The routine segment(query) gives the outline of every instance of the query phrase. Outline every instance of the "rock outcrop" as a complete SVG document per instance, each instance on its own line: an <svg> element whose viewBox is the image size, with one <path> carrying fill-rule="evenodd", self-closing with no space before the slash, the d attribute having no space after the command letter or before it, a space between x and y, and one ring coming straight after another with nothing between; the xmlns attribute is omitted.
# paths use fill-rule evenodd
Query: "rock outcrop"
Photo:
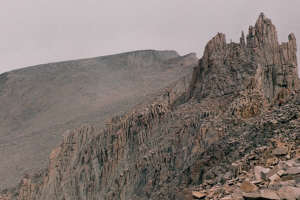
<svg viewBox="0 0 300 200"><path fill-rule="evenodd" d="M286 43L279 44L276 29L270 19L261 14L254 27L250 25L246 43L244 34L243 32L239 43L226 43L225 34L219 33L206 45L203 57L200 61L199 67L195 69L190 95L199 99L211 96L221 96L225 94L237 93L249 87L254 87L263 94L268 102L274 103L273 101L279 102L284 101L291 92L299 88L299 83L297 69L297 58L296 54L297 50L296 41L294 34L290 34Z"/></svg>
<svg viewBox="0 0 300 200"><path fill-rule="evenodd" d="M17 70L0 75L0 178L0 190L6 188L15 186L25 173L31 173L47 166L47 158L52 149L60 143L64 130L73 129L86 122L98 127L103 127L105 120L119 114L127 112L134 106L148 99L153 94L166 87L174 81L192 73L193 68L198 64L198 58L193 54L180 57L176 51L170 51L143 50L94 58L35 66Z"/></svg>
<svg viewBox="0 0 300 200"><path fill-rule="evenodd" d="M286 140L285 135L280 134L270 144L254 149L248 154L243 157L243 158L232 163L232 171L228 171L225 175L227 179L221 184L211 185L208 181L194 188L194 193L201 193L203 199L229 200L258 199L279 199L296 200L300 198L300 184L299 180L300 174L300 147L299 140ZM233 176L233 171L238 176Z"/></svg>
<svg viewBox="0 0 300 200"><path fill-rule="evenodd" d="M300 121L300 102L299 81L297 75L296 42L292 33L287 43L279 44L275 27L262 13L254 26L250 27L246 41L243 33L239 43L226 43L225 34L218 33L207 45L204 54L194 72L191 80L184 78L173 83L150 101L138 106L130 112L122 116L115 117L106 123L106 128L100 130L87 125L67 133L63 142L51 154L48 168L34 176L25 177L14 191L3 192L3 198L23 200L56 199L72 200L97 199L113 200L174 199L239 199L250 199L285 198L286 191L293 191L297 196L298 186L298 156ZM288 172L295 175L291 177L297 183L283 187L275 184L276 188L271 188L266 185L280 181L276 175L282 177ZM236 192L224 192L226 184L232 186L228 190L235 189L244 190L247 194ZM282 163L294 162L292 167L273 169ZM237 198L234 194L243 194Z"/></svg>

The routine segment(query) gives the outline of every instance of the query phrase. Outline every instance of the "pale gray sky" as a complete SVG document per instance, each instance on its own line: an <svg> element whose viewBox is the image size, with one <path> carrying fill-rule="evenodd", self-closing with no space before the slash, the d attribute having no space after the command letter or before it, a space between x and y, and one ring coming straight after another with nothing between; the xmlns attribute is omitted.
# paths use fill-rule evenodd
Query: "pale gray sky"
<svg viewBox="0 0 300 200"><path fill-rule="evenodd" d="M170 0L1 0L0 15L1 34L0 39L0 73L22 67L44 63L105 55L141 49L169 49L176 50L181 54L196 52L199 58L207 41L218 32L224 32L227 36L227 41L238 41L242 29L247 32L248 26L254 24L260 12L264 12L273 22L277 27L280 40L287 41L288 33L294 32L300 44L300 0Z"/></svg>

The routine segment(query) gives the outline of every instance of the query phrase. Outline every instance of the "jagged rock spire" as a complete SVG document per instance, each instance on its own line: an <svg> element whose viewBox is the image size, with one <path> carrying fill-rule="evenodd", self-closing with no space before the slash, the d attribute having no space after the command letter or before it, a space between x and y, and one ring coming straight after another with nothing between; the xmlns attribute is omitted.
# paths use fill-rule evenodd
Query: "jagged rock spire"
<svg viewBox="0 0 300 200"><path fill-rule="evenodd" d="M246 45L245 38L244 31L242 31L240 41L240 45L243 47L247 46Z"/></svg>
<svg viewBox="0 0 300 200"><path fill-rule="evenodd" d="M206 46L205 49L203 57L203 61L207 63L209 62L210 57L214 52L223 51L226 47L226 38L225 34L221 33L219 33L209 41Z"/></svg>
<svg viewBox="0 0 300 200"><path fill-rule="evenodd" d="M266 17L262 12L256 22L255 26L250 26L249 28L249 32L247 37L247 41L248 47L252 48L268 46L274 49L278 49L278 38L276 28L272 23L272 21Z"/></svg>
<svg viewBox="0 0 300 200"><path fill-rule="evenodd" d="M297 47L296 38L294 34L292 33L290 33L288 37L288 45L287 49L289 50L288 55L288 56L287 60L291 61L291 66L292 64L295 68L297 65Z"/></svg>
<svg viewBox="0 0 300 200"><path fill-rule="evenodd" d="M202 98L210 95L217 96L235 92L246 89L250 79L256 79L257 85L257 89L260 90L268 102L273 102L286 97L299 87L299 83L297 69L297 58L296 54L297 48L294 34L290 34L287 42L279 44L275 25L273 25L271 20L261 13L258 18L254 26L250 26L247 38L247 45L245 41L245 36L243 32L242 33L239 44L233 43L226 44L225 34L219 33L208 42L205 48L204 54L200 62L198 69L195 70L191 86L191 96Z"/></svg>
<svg viewBox="0 0 300 200"><path fill-rule="evenodd" d="M264 112L264 96L270 101L289 92L295 88L290 83L298 79L295 74L295 61L296 41L293 33L289 37L289 41L280 45L271 37L275 30L264 15L260 15L256 26L252 27L248 37L252 43L245 46L243 42L226 44L225 35L219 33L206 45L204 54L194 72L191 86L192 90L192 96L200 102L190 101L171 108L170 103L170 91L176 91L174 102L181 100L185 93L185 87L175 87L163 94L161 99L122 116L114 118L108 127L100 131L88 126L69 132L60 146L52 152L48 169L43 176L39 175L33 179L24 178L19 187L18 200L89 199L123 200L128 199L190 199L194 197L205 198L205 194L193 193L188 193L189 189L201 183L212 185L218 186L223 183L236 182L238 174L244 177L244 170L265 160L269 163L269 157L264 154L274 154L270 158L285 159L284 155L293 156L297 154L296 146L298 141L296 132L300 129L299 124L294 122L299 112L300 106L289 104L280 108L273 107L272 111ZM286 152L274 157L276 143L284 148ZM208 191L209 196L216 195L216 199L221 199L223 194L217 191ZM279 185L270 184L269 189L273 189ZM233 186L231 191L236 191L237 187ZM251 116L252 120L243 120ZM231 199L239 199L232 195ZM270 150L266 144L270 144ZM249 184L245 182L241 185Z"/></svg>

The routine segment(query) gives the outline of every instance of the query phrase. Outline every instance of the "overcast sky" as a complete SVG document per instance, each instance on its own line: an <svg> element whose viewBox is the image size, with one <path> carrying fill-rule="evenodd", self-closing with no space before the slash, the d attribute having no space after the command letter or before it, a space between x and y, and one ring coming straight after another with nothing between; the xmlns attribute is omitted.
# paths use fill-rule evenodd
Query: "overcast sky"
<svg viewBox="0 0 300 200"><path fill-rule="evenodd" d="M254 24L260 12L264 12L273 22L277 27L280 40L287 41L287 35L293 31L300 42L300 0L168 0L1 0L0 15L1 34L0 39L0 73L17 68L44 63L98 56L142 49L157 49L161 50L168 49L176 50L181 54L196 52L200 58L207 41L218 32L224 32L227 36L227 41L238 41L242 30L247 32L248 26Z"/></svg>

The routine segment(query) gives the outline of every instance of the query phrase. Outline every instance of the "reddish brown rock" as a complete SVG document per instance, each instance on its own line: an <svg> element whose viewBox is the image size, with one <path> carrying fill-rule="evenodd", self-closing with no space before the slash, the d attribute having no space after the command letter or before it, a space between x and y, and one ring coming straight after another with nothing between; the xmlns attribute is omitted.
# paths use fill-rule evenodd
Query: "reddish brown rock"
<svg viewBox="0 0 300 200"><path fill-rule="evenodd" d="M248 181L244 181L241 185L240 187L241 191L248 193L253 192L258 190L258 187Z"/></svg>
<svg viewBox="0 0 300 200"><path fill-rule="evenodd" d="M194 191L193 190L192 195L195 199L204 199L206 196L206 194L196 191Z"/></svg>

